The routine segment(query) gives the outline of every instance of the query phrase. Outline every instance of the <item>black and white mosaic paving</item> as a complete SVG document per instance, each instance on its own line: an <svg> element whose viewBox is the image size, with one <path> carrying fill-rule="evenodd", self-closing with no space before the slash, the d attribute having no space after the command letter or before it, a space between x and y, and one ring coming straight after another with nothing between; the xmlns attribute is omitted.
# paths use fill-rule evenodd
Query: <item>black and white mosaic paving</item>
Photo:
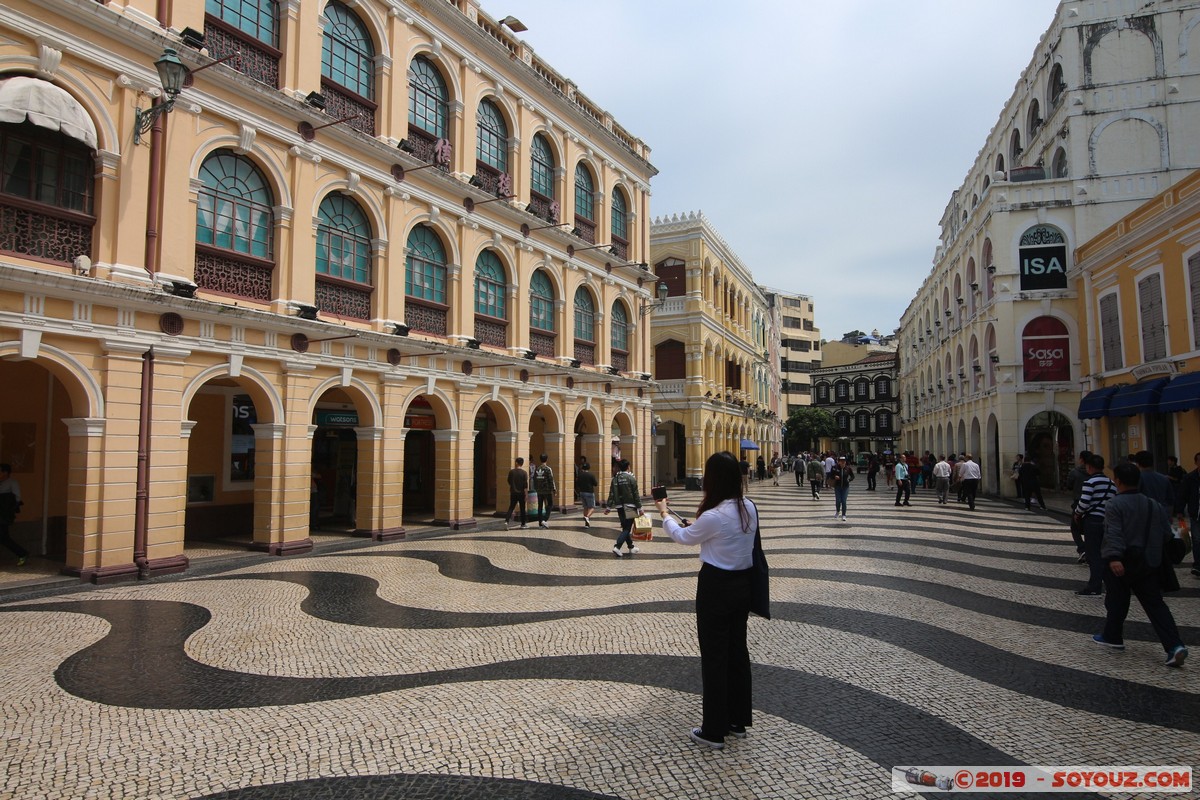
<svg viewBox="0 0 1200 800"><path fill-rule="evenodd" d="M774 620L750 622L756 720L749 736L718 752L698 749L685 734L699 719L699 667L693 613L697 553L658 536L632 558L613 558L614 517L586 529L577 517L555 517L549 530L504 531L496 526L281 560L256 557L201 575L0 603L1 798L365 798L890 798L893 765L1191 765L1200 751L1200 683L1193 669L1168 670L1154 634L1136 604L1126 630L1127 651L1110 653L1089 641L1104 614L1101 601L1072 594L1086 578L1062 521L997 502L981 501L977 512L917 496L913 508L895 509L888 494L851 490L849 523L833 521L832 500L811 501L807 488L754 486L773 575ZM1199 643L1200 582L1180 569L1184 590L1168 598L1186 643ZM699 495L682 492L676 504L694 505Z"/></svg>

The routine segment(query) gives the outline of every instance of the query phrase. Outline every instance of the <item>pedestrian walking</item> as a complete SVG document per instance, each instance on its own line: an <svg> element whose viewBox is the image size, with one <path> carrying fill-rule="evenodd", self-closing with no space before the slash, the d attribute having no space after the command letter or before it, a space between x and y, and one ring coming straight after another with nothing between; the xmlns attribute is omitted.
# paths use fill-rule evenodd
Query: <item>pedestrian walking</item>
<svg viewBox="0 0 1200 800"><path fill-rule="evenodd" d="M870 454L868 458L867 479L867 491L876 491L877 485L877 475L880 469L880 465L879 458L874 454Z"/></svg>
<svg viewBox="0 0 1200 800"><path fill-rule="evenodd" d="M803 458L796 456L792 462L792 469L794 474L797 487L802 485L802 480L805 476L806 462Z"/></svg>
<svg viewBox="0 0 1200 800"><path fill-rule="evenodd" d="M1104 517L1101 557L1107 567L1104 573L1104 583L1107 589L1106 619L1102 633L1092 636L1095 643L1117 650L1124 650L1123 625L1128 613L1131 596L1137 597L1166 653L1166 667L1181 667L1188 655L1173 617L1162 596L1160 571L1165 554L1165 545L1171 534L1166 510L1149 496L1139 493L1139 483L1145 476L1135 464L1121 463L1113 469L1117 494L1109 500Z"/></svg>
<svg viewBox="0 0 1200 800"><path fill-rule="evenodd" d="M510 504L505 519L505 528L509 529L513 520L513 510L519 507L520 518L519 516L520 529L527 529L526 508L526 497L528 490L528 475L523 467L524 459L519 457L515 459L515 466L508 474L507 481L510 491Z"/></svg>
<svg viewBox="0 0 1200 800"><path fill-rule="evenodd" d="M932 471L937 496L938 504L948 504L948 494L950 483L951 467L945 456L941 455L935 464Z"/></svg>
<svg viewBox="0 0 1200 800"><path fill-rule="evenodd" d="M1105 462L1102 456L1094 453L1087 463L1089 477L1084 483L1075 513L1082 523L1085 553L1089 567L1089 579L1084 588L1074 592L1080 596L1101 596L1104 572L1101 557L1101 548L1104 531L1104 521L1106 506L1109 499L1116 494L1116 487L1103 472Z"/></svg>
<svg viewBox="0 0 1200 800"><path fill-rule="evenodd" d="M835 520L839 519L844 522L847 520L847 502L850 483L855 479L855 471L852 466L848 466L846 456L839 456L836 464L830 475L830 481L834 489L835 501Z"/></svg>
<svg viewBox="0 0 1200 800"><path fill-rule="evenodd" d="M1042 493L1040 481L1040 470L1033 455L1028 453L1024 458L1019 468L1019 474L1021 490L1021 494L1024 498L1026 511L1032 511L1031 502L1036 499L1041 509L1046 510L1046 505Z"/></svg>
<svg viewBox="0 0 1200 800"><path fill-rule="evenodd" d="M1181 484L1182 488L1176 499L1176 513L1184 515L1190 522L1193 552L1193 561L1191 572L1193 576L1200 578L1200 451L1194 455L1193 462L1196 468L1184 476Z"/></svg>
<svg viewBox="0 0 1200 800"><path fill-rule="evenodd" d="M894 471L895 459L889 450L885 454L883 466L886 482L889 490L894 486Z"/></svg>
<svg viewBox="0 0 1200 800"><path fill-rule="evenodd" d="M544 453L539 456L539 465L534 469L532 477L533 487L537 494L539 528L547 528L553 503L553 498L557 491L552 468L548 464L548 455Z"/></svg>
<svg viewBox="0 0 1200 800"><path fill-rule="evenodd" d="M590 471L590 464L585 461L579 467L579 473L577 481L577 488L583 510L583 522L585 527L591 527L590 519L596 507L595 493L598 486L598 478Z"/></svg>
<svg viewBox="0 0 1200 800"><path fill-rule="evenodd" d="M779 485L779 477L782 467L782 462L779 456L774 455L770 464L769 467L774 487Z"/></svg>
<svg viewBox="0 0 1200 800"><path fill-rule="evenodd" d="M1175 505L1175 493L1169 477L1165 474L1156 471L1154 467L1154 457L1151 452L1143 450L1134 454L1132 458L1140 471L1139 492L1152 498L1165 508L1169 515L1173 510Z"/></svg>
<svg viewBox="0 0 1200 800"><path fill-rule="evenodd" d="M1024 463L1024 458L1023 454L1017 454L1016 458L1011 468L1010 479L1014 482L1016 489L1016 495L1019 500L1024 498L1023 486L1020 475L1021 469ZM1030 508L1027 504L1026 509Z"/></svg>
<svg viewBox="0 0 1200 800"><path fill-rule="evenodd" d="M617 463L618 471L610 483L610 492L604 513L607 514L615 508L617 512L621 529L612 550L617 557L624 557L620 546L627 545L629 555L636 554L641 551L633 542L632 529L634 518L642 513L641 496L635 476L629 470L629 460L621 459Z"/></svg>
<svg viewBox="0 0 1200 800"><path fill-rule="evenodd" d="M963 493L970 510L975 511L976 497L981 477L981 471L978 463L974 462L971 453L966 453L962 462L960 475L963 486Z"/></svg>
<svg viewBox="0 0 1200 800"><path fill-rule="evenodd" d="M744 452L742 458L739 464L743 488L743 494L748 493L751 470L751 465Z"/></svg>
<svg viewBox="0 0 1200 800"><path fill-rule="evenodd" d="M910 500L911 494L911 490L909 484L909 473L907 464L903 458L899 458L896 462L894 472L896 491L895 506L911 506ZM900 501L903 496L903 502Z"/></svg>
<svg viewBox="0 0 1200 800"><path fill-rule="evenodd" d="M808 462L807 471L807 477L810 485L811 493L812 500L820 500L820 491L825 482L826 475L823 463L819 458L814 458Z"/></svg>
<svg viewBox="0 0 1200 800"><path fill-rule="evenodd" d="M1086 465L1092 455L1090 451L1084 450L1079 453L1077 464L1067 476L1067 489L1072 492L1072 517L1070 529L1073 540L1076 546L1079 563L1087 563L1087 558L1084 545L1082 519L1076 517L1075 513L1082 493L1083 485L1089 476Z"/></svg>
<svg viewBox="0 0 1200 800"><path fill-rule="evenodd" d="M722 750L727 734L743 739L752 723L752 682L746 631L751 597L752 550L759 521L756 507L742 495L737 461L730 452L718 452L707 459L702 482L703 497L692 524L684 527L671 518L667 499L655 501L663 520L663 529L676 543L699 546L701 563L696 592L696 623L701 660L702 694L702 725L690 729L689 736L699 745Z"/></svg>
<svg viewBox="0 0 1200 800"><path fill-rule="evenodd" d="M23 566L26 562L29 554L27 550L18 543L11 537L10 529L23 504L20 487L18 481L12 477L12 469L10 463L0 463L0 544L10 550L17 558L17 566Z"/></svg>
<svg viewBox="0 0 1200 800"><path fill-rule="evenodd" d="M764 457L760 454L756 460L756 467L757 481L765 481L767 465Z"/></svg>

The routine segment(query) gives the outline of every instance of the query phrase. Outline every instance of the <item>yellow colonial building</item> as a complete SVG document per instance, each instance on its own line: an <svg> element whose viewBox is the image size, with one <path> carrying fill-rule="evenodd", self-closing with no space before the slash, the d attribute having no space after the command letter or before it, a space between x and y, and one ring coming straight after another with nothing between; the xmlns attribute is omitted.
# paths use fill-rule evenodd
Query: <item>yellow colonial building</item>
<svg viewBox="0 0 1200 800"><path fill-rule="evenodd" d="M1153 452L1158 469L1165 472L1167 456L1176 456L1184 469L1193 469L1193 455L1200 451L1200 172L1195 172L1117 222L1079 248L1072 277L1080 301L1079 318L1085 321L1088 345L1082 354L1082 370L1089 390L1080 402L1079 416L1086 428L1088 446L1110 462L1143 449Z"/></svg>
<svg viewBox="0 0 1200 800"><path fill-rule="evenodd" d="M638 310L649 302L649 149L471 0L412 4L394 1L153 0L11 0L0 11L0 343L0 461L12 463L26 502L14 534L76 575L97 581L183 570L191 546L222 536L277 554L307 551L313 529L386 539L417 523L464 527L507 508L506 474L515 458L547 453L558 478L558 507L569 511L578 456L605 467L618 452L650 472L651 391L649 353Z"/></svg>
<svg viewBox="0 0 1200 800"><path fill-rule="evenodd" d="M652 333L656 444L654 480L659 483L681 482L698 488L705 460L714 452L726 450L738 455L744 452L752 463L760 454L768 460L782 452L781 392L779 316L749 270L702 212L656 218L650 228L650 262L664 290L661 302L653 306Z"/></svg>

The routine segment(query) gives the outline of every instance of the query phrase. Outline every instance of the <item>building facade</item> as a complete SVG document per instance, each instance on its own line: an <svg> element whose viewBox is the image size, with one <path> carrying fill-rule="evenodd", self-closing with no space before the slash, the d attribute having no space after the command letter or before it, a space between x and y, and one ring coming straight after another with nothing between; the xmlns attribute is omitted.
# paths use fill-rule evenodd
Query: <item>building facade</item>
<svg viewBox="0 0 1200 800"><path fill-rule="evenodd" d="M1184 469L1194 469L1193 456L1200 451L1200 172L1195 172L1081 246L1071 278L1079 297L1078 313L1087 333L1087 345L1081 355L1087 390L1077 414L1083 422L1086 446L1112 462L1131 453L1147 449L1155 455L1157 469L1166 472L1166 457L1175 455Z"/></svg>
<svg viewBox="0 0 1200 800"><path fill-rule="evenodd" d="M650 265L665 288L665 300L653 308L651 338L657 442L654 478L657 483L681 482L698 488L705 460L714 452L725 450L738 454L745 451L753 462L759 453L768 459L782 452L781 388L779 336L770 304L749 270L702 212L656 218L650 227Z"/></svg>
<svg viewBox="0 0 1200 800"><path fill-rule="evenodd" d="M780 340L780 369L782 377L782 390L780 414L786 419L794 409L812 405L812 371L822 365L822 357L820 331L815 324L814 300L807 295L786 292L761 286L769 307L777 315Z"/></svg>
<svg viewBox="0 0 1200 800"><path fill-rule="evenodd" d="M471 0L408 5L397 2L104 2L16 0L0 10L0 145L5 155L0 193L0 381L26 389L0 398L0 452L24 485L27 512L18 531L73 573L97 581L183 570L190 545L229 535L274 554L305 552L313 527L381 539L403 535L406 523L464 527L507 508L506 474L515 458L547 454L558 475L560 508L570 508L577 457L607 466L617 451L648 472L651 421L648 340L638 323L654 279L642 266L649 248L649 149ZM183 89L171 76L187 67Z"/></svg>
<svg viewBox="0 0 1200 800"><path fill-rule="evenodd" d="M1017 452L1035 454L1044 487L1061 487L1085 438L1076 415L1085 374L1082 353L1088 344L1075 287L1069 280L1075 248L1200 166L1195 136L1200 114L1200 3L1145 4L1130 1L1101 4L1062 3L961 186L954 192L941 220L942 236L931 270L902 317L900 343L903 441L905 449L978 453L985 491L1012 494L1016 486L1004 477Z"/></svg>
<svg viewBox="0 0 1200 800"><path fill-rule="evenodd" d="M850 364L821 367L813 371L814 391L814 405L831 413L835 422L835 434L821 441L820 448L848 454L877 453L892 449L898 432L896 423L899 404L897 389L898 361L896 352L883 351L869 354Z"/></svg>

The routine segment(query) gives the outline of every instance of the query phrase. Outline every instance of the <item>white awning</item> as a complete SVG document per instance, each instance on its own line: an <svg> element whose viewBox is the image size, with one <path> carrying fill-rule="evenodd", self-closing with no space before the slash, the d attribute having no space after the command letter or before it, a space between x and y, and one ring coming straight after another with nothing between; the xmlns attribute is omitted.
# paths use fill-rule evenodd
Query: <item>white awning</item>
<svg viewBox="0 0 1200 800"><path fill-rule="evenodd" d="M46 81L23 76L0 80L0 122L19 123L27 119L35 125L62 133L84 143L94 150L97 145L97 135L95 125L82 106L66 91Z"/></svg>

